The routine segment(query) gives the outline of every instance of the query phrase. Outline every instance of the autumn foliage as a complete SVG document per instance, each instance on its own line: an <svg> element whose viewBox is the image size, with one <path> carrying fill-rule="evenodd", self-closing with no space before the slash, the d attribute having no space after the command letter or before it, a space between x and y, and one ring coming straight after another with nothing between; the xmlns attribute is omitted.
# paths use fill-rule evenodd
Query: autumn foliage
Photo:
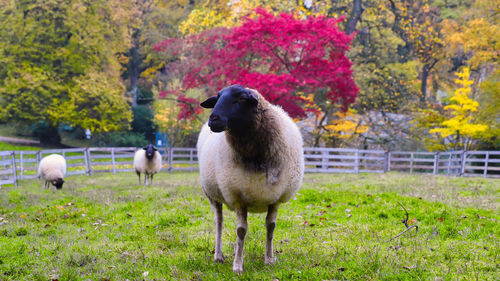
<svg viewBox="0 0 500 281"><path fill-rule="evenodd" d="M322 16L298 19L292 14L283 13L276 16L258 8L256 17L247 17L239 27L231 28L216 28L182 39L168 39L155 46L154 51L163 52L173 60L166 69L182 78L181 87L167 89L160 93L160 98L170 95L176 96L182 107L192 110L181 110L180 118L188 118L197 112L197 105L188 106L191 100L183 96L184 90L192 88L203 88L207 95L215 95L219 89L231 84L239 84L256 89L272 103L280 105L293 117L305 117L307 112L305 95L312 93L323 93L333 102L338 102L345 106L353 102L358 90L352 78L351 63L345 55L349 48L351 37L340 31L337 25L341 20Z"/></svg>

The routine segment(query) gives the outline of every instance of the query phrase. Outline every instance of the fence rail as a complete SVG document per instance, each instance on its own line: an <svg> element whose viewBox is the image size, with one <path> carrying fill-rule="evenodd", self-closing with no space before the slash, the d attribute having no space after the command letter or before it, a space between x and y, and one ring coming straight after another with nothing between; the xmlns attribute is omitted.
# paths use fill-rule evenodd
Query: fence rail
<svg viewBox="0 0 500 281"><path fill-rule="evenodd" d="M394 171L414 173L425 173L467 176L500 177L500 151L463 151L441 152L418 152L367 150L336 148L312 148L306 147L304 153L305 171L313 173L384 173L388 171ZM67 175L91 174L105 172L119 173L133 171L133 159L136 147L117 147L115 148L85 148L57 149L34 151L0 151L0 186L13 183L16 187L18 180L36 178L38 166L41 159L48 154L56 153L64 156L67 162ZM198 157L196 148L167 148L161 150L163 166L161 171L194 171L198 169Z"/></svg>

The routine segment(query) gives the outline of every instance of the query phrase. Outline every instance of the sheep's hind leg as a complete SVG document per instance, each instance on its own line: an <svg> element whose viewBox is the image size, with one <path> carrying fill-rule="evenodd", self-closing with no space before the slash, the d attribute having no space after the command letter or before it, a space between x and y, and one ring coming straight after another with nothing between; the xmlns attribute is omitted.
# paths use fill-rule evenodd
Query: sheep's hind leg
<svg viewBox="0 0 500 281"><path fill-rule="evenodd" d="M276 221L279 205L277 204L275 205L270 205L268 208L268 212L266 218L266 227L267 231L266 240L266 250L265 254L264 259L265 264L271 264L275 261L273 249L273 238L274 230L276 225Z"/></svg>
<svg viewBox="0 0 500 281"><path fill-rule="evenodd" d="M150 177L150 185L154 184L153 183L153 178L154 174L151 174Z"/></svg>
<svg viewBox="0 0 500 281"><path fill-rule="evenodd" d="M222 251L222 244L221 240L223 224L223 207L222 203L211 201L211 205L214 207L215 211L215 228L216 232L215 251L214 258L215 262L222 263L224 262L224 257Z"/></svg>
<svg viewBox="0 0 500 281"><path fill-rule="evenodd" d="M140 172L136 171L136 173L138 176L138 184L141 185Z"/></svg>
<svg viewBox="0 0 500 281"><path fill-rule="evenodd" d="M145 172L144 185L147 186L148 184L148 178L149 176L147 172Z"/></svg>
<svg viewBox="0 0 500 281"><path fill-rule="evenodd" d="M243 270L243 255L244 241L246 234L248 226L247 221L247 210L245 207L236 209L237 223L237 237L235 247L235 256L233 264L233 271L236 273L241 273Z"/></svg>

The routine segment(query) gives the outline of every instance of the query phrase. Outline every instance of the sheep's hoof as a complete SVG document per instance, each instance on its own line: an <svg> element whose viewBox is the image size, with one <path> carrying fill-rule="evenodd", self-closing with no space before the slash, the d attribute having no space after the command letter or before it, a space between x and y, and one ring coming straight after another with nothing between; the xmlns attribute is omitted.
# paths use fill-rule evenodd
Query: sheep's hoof
<svg viewBox="0 0 500 281"><path fill-rule="evenodd" d="M276 258L274 257L270 257L264 256L264 263L267 265L271 265L275 263L276 262Z"/></svg>
<svg viewBox="0 0 500 281"><path fill-rule="evenodd" d="M237 274L241 274L243 271L243 265L233 265L233 272Z"/></svg>
<svg viewBox="0 0 500 281"><path fill-rule="evenodd" d="M219 255L221 256L215 256L214 261L217 263L222 263L220 264L224 263L224 259L225 260L223 255Z"/></svg>

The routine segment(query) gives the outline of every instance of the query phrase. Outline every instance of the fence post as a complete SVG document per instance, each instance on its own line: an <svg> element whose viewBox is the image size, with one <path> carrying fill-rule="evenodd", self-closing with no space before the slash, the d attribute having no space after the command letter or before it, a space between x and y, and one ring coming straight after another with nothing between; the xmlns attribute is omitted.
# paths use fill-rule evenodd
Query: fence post
<svg viewBox="0 0 500 281"><path fill-rule="evenodd" d="M389 162L390 152L386 151L384 153L384 157L383 170L385 174L388 170L390 170Z"/></svg>
<svg viewBox="0 0 500 281"><path fill-rule="evenodd" d="M18 187L17 178L16 159L15 161L15 154L14 150L11 154L12 164L12 170L13 174L14 184L16 188Z"/></svg>
<svg viewBox="0 0 500 281"><path fill-rule="evenodd" d="M489 151L486 151L484 166L483 177L487 177L488 166L489 158Z"/></svg>
<svg viewBox="0 0 500 281"><path fill-rule="evenodd" d="M23 179L24 177L24 171L23 154L24 154L22 150L20 153L20 179Z"/></svg>
<svg viewBox="0 0 500 281"><path fill-rule="evenodd" d="M189 157L190 161L189 159L190 167L190 172L194 171L193 170L193 149L188 150L190 151L190 159Z"/></svg>
<svg viewBox="0 0 500 281"><path fill-rule="evenodd" d="M37 154L36 170L37 176L39 179L40 177L40 175L38 175L38 171L41 160L41 150L39 150Z"/></svg>
<svg viewBox="0 0 500 281"><path fill-rule="evenodd" d="M392 165L391 160L392 156L392 152L389 151L388 154L388 171L391 171L391 163Z"/></svg>
<svg viewBox="0 0 500 281"><path fill-rule="evenodd" d="M412 152L409 154L411 155L410 160L410 174L413 173L413 167L414 157L414 153Z"/></svg>
<svg viewBox="0 0 500 281"><path fill-rule="evenodd" d="M116 170L115 155L115 150L114 152L115 148L113 146L111 149L112 162L112 166L113 174L116 174Z"/></svg>
<svg viewBox="0 0 500 281"><path fill-rule="evenodd" d="M91 158L89 149L88 147L84 150L86 170L87 175L90 175L91 173Z"/></svg>
<svg viewBox="0 0 500 281"><path fill-rule="evenodd" d="M328 169L328 160L329 151L325 150L321 151L321 153L322 158L321 159L322 164L321 165L323 172L326 172Z"/></svg>
<svg viewBox="0 0 500 281"><path fill-rule="evenodd" d="M359 164L360 164L359 157L359 151L357 148L355 151L355 171L353 172L358 173L359 173L359 167L360 169Z"/></svg>
<svg viewBox="0 0 500 281"><path fill-rule="evenodd" d="M438 174L439 160L439 152L435 152L434 157L434 161L433 174Z"/></svg>
<svg viewBox="0 0 500 281"><path fill-rule="evenodd" d="M461 155L461 159L460 176L462 176L464 174L465 170L467 154L467 151L463 150L465 151L462 151Z"/></svg>
<svg viewBox="0 0 500 281"><path fill-rule="evenodd" d="M451 174L451 156L454 154L450 152L450 157L448 157L448 175Z"/></svg>
<svg viewBox="0 0 500 281"><path fill-rule="evenodd" d="M173 158L172 160L173 154L173 148L169 147L168 150L168 171L171 172L173 171Z"/></svg>

